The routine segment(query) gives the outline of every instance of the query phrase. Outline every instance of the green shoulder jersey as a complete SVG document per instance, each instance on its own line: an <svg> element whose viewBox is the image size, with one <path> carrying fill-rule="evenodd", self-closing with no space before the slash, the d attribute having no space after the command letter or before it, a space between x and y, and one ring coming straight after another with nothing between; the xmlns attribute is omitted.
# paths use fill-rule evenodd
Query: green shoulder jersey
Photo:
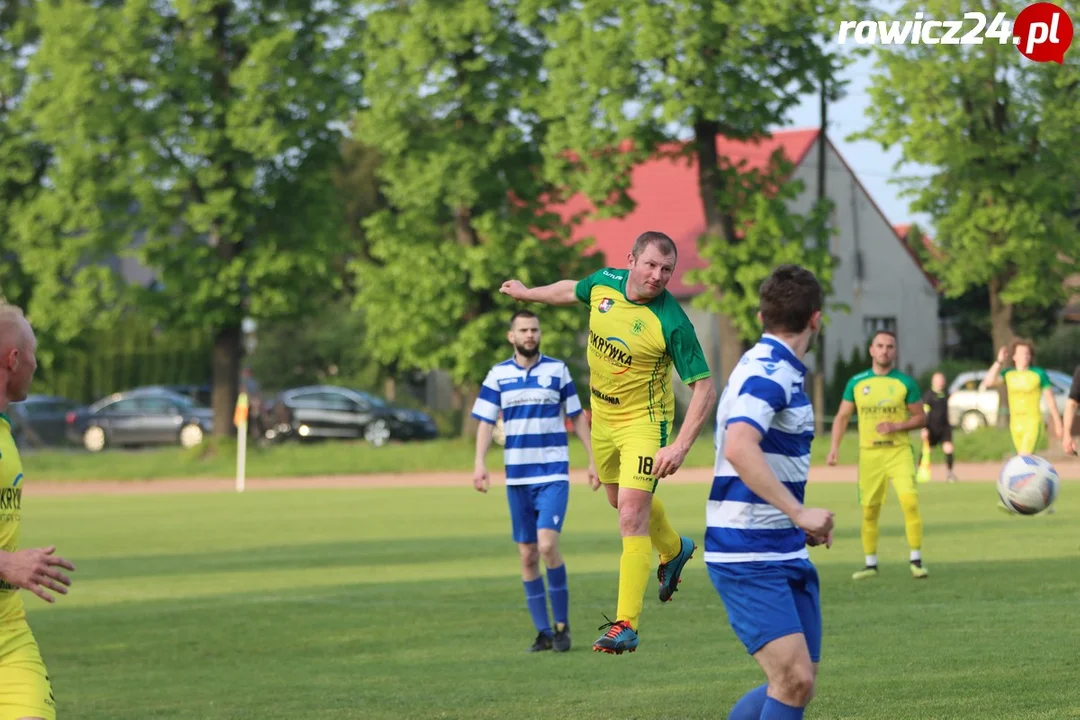
<svg viewBox="0 0 1080 720"><path fill-rule="evenodd" d="M844 388L843 399L855 404L858 415L859 444L861 448L876 448L909 445L910 441L905 431L882 434L877 431L877 425L883 421L902 423L911 416L907 405L921 402L921 394L914 379L895 369L884 375L876 375L871 368L852 377Z"/></svg>
<svg viewBox="0 0 1080 720"><path fill-rule="evenodd" d="M609 269L598 271L578 282L575 291L577 299L590 306L588 350L593 417L599 421L620 425L644 422L672 424L674 417L674 395L670 380L672 364L684 383L690 384L711 375L693 325L672 295L666 291L646 303L633 302L626 297L627 270Z"/></svg>

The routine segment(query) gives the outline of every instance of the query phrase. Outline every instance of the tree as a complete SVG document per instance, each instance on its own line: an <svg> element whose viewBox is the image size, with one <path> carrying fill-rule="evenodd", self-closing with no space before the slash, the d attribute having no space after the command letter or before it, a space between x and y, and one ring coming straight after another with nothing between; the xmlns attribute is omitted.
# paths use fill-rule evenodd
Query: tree
<svg viewBox="0 0 1080 720"><path fill-rule="evenodd" d="M357 104L359 59L352 41L360 21L348 3L335 0L245 3L226 0L91 2L61 0L39 4L42 39L29 68L33 79L26 103L38 136L54 148L47 174L50 191L41 193L23 221L22 236L42 247L53 247L65 295L49 296L51 322L60 323L71 304L115 305L125 298L168 325L212 329L215 434L228 434L238 385L242 318L249 314L260 321L307 312L322 290L335 282L328 259L341 252L340 211L331 178L340 152L341 126ZM134 256L156 273L155 285L120 295L116 279L97 261L114 254ZM78 266L96 283L79 285L63 274Z"/></svg>
<svg viewBox="0 0 1080 720"><path fill-rule="evenodd" d="M1063 65L1031 63L1016 51L1009 33L995 38L989 33L982 45L893 45L879 47L868 112L871 126L853 137L875 140L884 148L900 147L902 164L917 163L929 168L929 175L901 178L913 211L927 213L933 221L935 250L928 258L928 270L937 276L946 298L958 298L972 289L985 288L993 347L1008 344L1015 331L1014 307L1020 304L1048 308L1063 298L1063 278L1075 269L1074 259L1080 256L1080 234L1070 212L1076 208L1080 153L1080 63L1074 53ZM961 17L965 10L981 9L991 21L999 10L1014 18L1022 4L937 0L903 4L896 16L909 17L919 10L928 18Z"/></svg>
<svg viewBox="0 0 1080 720"><path fill-rule="evenodd" d="M497 291L503 281L514 276L528 284L544 284L568 277L581 277L599 263L583 258L579 247L569 245L566 227L545 208L546 194L553 190L542 181L539 147L548 131L534 107L543 87L540 70L543 46L516 15L516 2L468 0L451 5L420 0L393 5L371 4L363 49L369 65L365 78L366 106L356 122L357 139L377 150L381 159L377 172L389 207L364 220L371 258L356 263L358 302L367 317L369 346L381 361L424 370L445 369L460 389L466 415L471 408L471 397L491 365L509 356L504 332L515 303ZM578 351L577 335L584 325L585 313L573 310L541 310L544 351L565 356Z"/></svg>
<svg viewBox="0 0 1080 720"><path fill-rule="evenodd" d="M717 137L750 142L767 136L769 128L784 124L791 109L825 77L834 95L840 87L833 79L841 62L823 37L839 14L856 4L833 0L818 3L794 0L763 4L681 0L669 2L599 0L582 4L560 0L533 0L525 4L545 25L551 47L544 60L550 80L542 111L552 125L546 145L549 176L557 184L586 194L602 215L622 215L634 205L628 193L631 167L648 158L663 155L689 157L695 165L707 229L698 243L711 268L695 276L711 287L698 303L723 310L719 328L723 378L736 364L748 339L757 334L751 312L762 271L782 259L805 263L829 281L828 253L813 250L824 215L820 206L806 221L793 216L784 200L779 162L757 172L717 155Z"/></svg>

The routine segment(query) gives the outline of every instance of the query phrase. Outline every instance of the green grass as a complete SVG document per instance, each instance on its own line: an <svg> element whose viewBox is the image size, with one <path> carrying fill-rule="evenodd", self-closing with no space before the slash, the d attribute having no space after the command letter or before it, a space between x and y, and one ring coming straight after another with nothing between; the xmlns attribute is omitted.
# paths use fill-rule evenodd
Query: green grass
<svg viewBox="0 0 1080 720"><path fill-rule="evenodd" d="M167 496L25 497L23 545L53 543L78 566L71 594L50 607L29 596L29 616L54 682L60 717L84 720L353 718L371 720L551 718L716 720L762 676L733 635L700 557L689 565L675 602L660 607L652 580L645 601L640 652L617 657L589 652L603 613L614 613L620 545L615 515L600 496L575 486L562 542L570 579L574 650L564 655L524 653L534 634L526 611L503 494L480 495L463 489L333 490ZM1080 716L1073 679L1080 668L1080 576L1074 571L1080 536L1080 498L1067 484L1054 516L1021 519L998 512L990 483L926 485L922 492L928 582L910 579L900 510L891 496L883 514L880 579L855 585L849 574L863 563L853 486L813 484L808 500L835 510L838 524L834 548L811 550L821 576L825 638L818 694L806 717L867 720L1058 719ZM702 538L706 486L663 487L669 514L681 532Z"/></svg>
<svg viewBox="0 0 1080 720"><path fill-rule="evenodd" d="M361 442L325 442L314 444L289 444L263 449L249 446L247 468L248 477L278 477L351 474L416 472L472 471L474 455L474 442L455 439L416 443L395 443L382 448L373 448ZM92 454L76 450L49 450L25 454L34 479L66 481L95 480L140 480L160 478L231 477L235 475L235 442L224 443L189 451L171 447L133 451L113 450ZM1007 431L990 429L969 435L956 433L956 456L959 461L1000 460L1011 451L1011 440ZM699 436L685 462L685 467L711 467L714 463L712 432L705 431ZM857 459L857 445L854 433L849 433L842 442L839 463L852 465ZM823 464L830 440L827 434L813 444L813 462ZM583 446L571 437L572 467L584 467L586 462ZM494 446L488 457L490 471L497 472L502 470L502 452Z"/></svg>

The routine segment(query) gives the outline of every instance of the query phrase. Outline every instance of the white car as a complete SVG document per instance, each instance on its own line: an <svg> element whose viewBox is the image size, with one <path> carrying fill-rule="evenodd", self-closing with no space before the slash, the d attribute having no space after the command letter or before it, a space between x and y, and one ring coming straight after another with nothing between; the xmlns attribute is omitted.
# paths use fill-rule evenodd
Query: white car
<svg viewBox="0 0 1080 720"><path fill-rule="evenodd" d="M998 424L999 387L979 392L978 386L986 373L985 369L960 373L949 386L948 414L950 424L968 433L974 432L982 428ZM1045 370L1051 382L1051 388L1060 416L1064 411L1064 407L1072 381L1072 377L1058 370ZM1044 397L1040 402L1045 420L1049 421L1049 411Z"/></svg>

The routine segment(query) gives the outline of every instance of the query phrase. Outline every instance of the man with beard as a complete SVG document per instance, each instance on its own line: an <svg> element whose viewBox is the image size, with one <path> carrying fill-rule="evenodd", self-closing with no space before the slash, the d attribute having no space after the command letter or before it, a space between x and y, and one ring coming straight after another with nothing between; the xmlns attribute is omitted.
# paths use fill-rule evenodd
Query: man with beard
<svg viewBox="0 0 1080 720"><path fill-rule="evenodd" d="M606 631L593 645L594 651L617 654L637 650L639 621L649 580L650 552L654 547L659 555L658 577L660 602L671 601L685 566L697 548L691 538L679 535L668 519L664 505L655 494L659 480L677 471L716 403L716 393L695 329L676 299L666 289L677 263L677 249L670 236L650 230L636 238L624 269L604 268L581 280L563 280L543 287L527 288L518 280L507 280L499 290L517 300L567 306L581 302L590 308L588 351L592 405L592 435L599 472L610 504L618 510L623 552L620 561L616 619L599 628ZM672 381L672 367L693 392L678 436L671 438L675 402Z"/></svg>
<svg viewBox="0 0 1080 720"><path fill-rule="evenodd" d="M588 480L594 492L600 484L592 457L589 426L565 362L540 354L541 328L536 314L522 309L511 317L507 339L514 349L513 356L488 371L471 414L481 422L477 431L474 488L485 494L490 486L485 460L498 416L502 412L505 436L504 459L513 538L518 545L527 605L538 635L529 652L548 650L563 652L571 649L566 568L559 549L559 535L565 519L569 493L569 452L565 418L573 418L575 430L589 454ZM549 619L544 583L538 569L541 557L547 569L548 587L554 624Z"/></svg>
<svg viewBox="0 0 1080 720"><path fill-rule="evenodd" d="M910 550L910 571L914 579L926 579L929 573L922 565L921 548L923 529L917 493L913 451L908 432L926 426L926 417L918 387L913 378L895 369L897 350L896 334L887 330L879 330L871 339L869 353L872 359L872 367L852 377L847 384L832 428L831 447L826 460L829 465L837 464L839 446L853 411L858 410L859 459L858 464L858 496L863 512L861 536L866 566L852 575L855 580L876 578L878 574L876 554L879 536L879 519L890 479L897 494L905 520L906 535Z"/></svg>

